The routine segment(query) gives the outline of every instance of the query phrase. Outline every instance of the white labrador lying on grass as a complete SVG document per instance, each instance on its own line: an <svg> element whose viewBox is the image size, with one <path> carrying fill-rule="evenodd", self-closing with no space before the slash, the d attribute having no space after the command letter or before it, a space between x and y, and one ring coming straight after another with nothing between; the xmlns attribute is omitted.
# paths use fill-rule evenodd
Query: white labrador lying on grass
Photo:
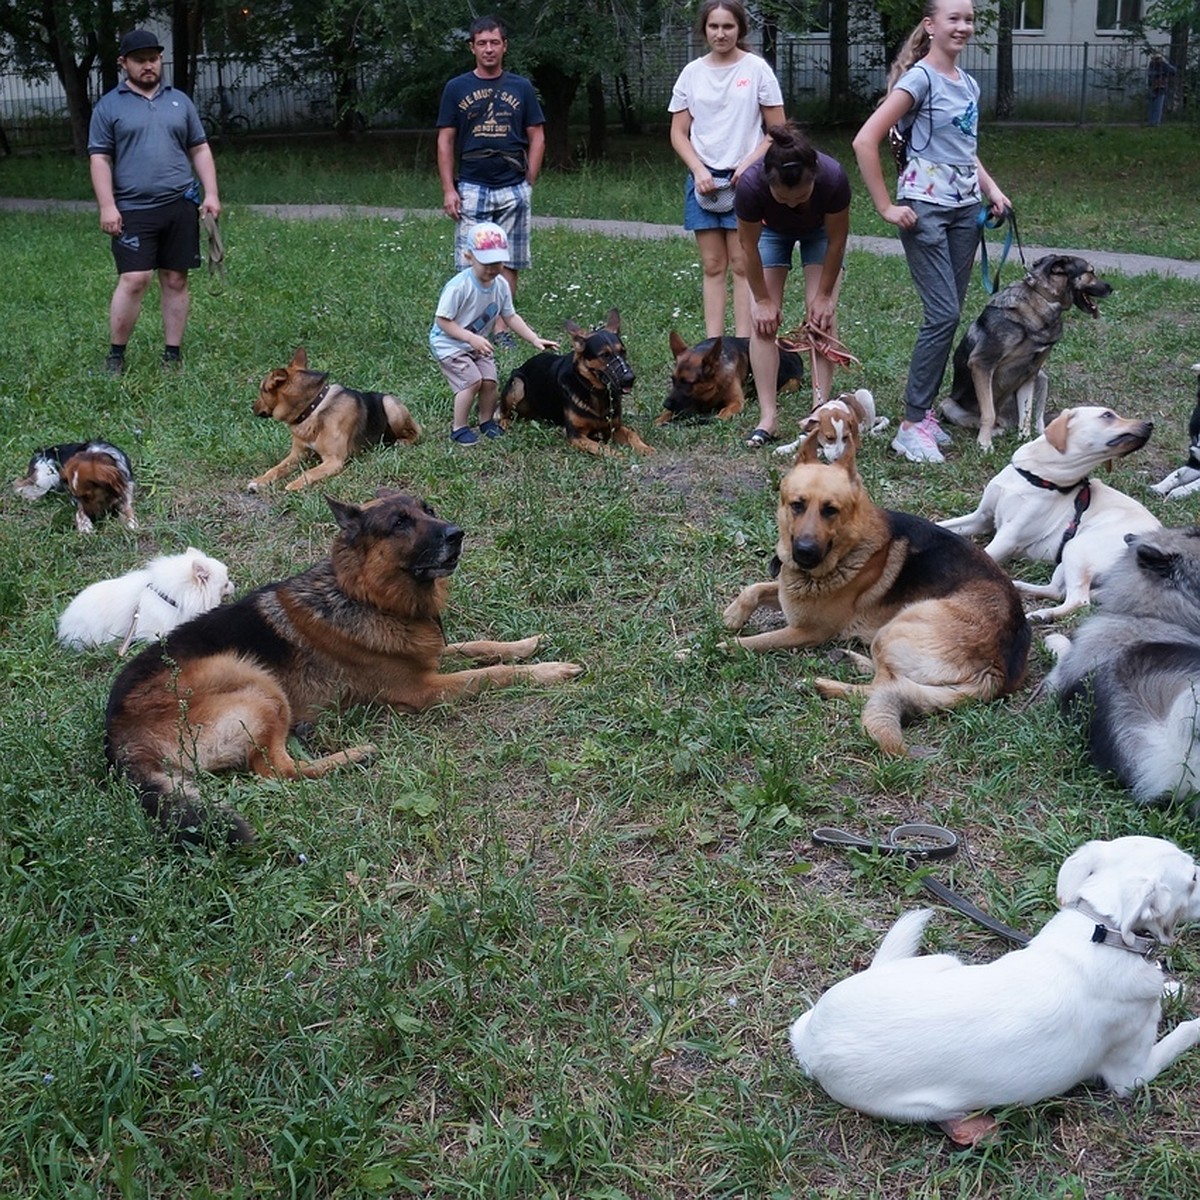
<svg viewBox="0 0 1200 1200"><path fill-rule="evenodd" d="M965 965L949 954L915 955L931 909L906 912L887 934L868 969L836 984L791 1026L791 1046L802 1068L837 1102L872 1116L908 1122L937 1121L957 1143L972 1145L996 1126L978 1110L1039 1101L1097 1077L1120 1096L1149 1081L1200 1040L1200 1019L1185 1021L1156 1043L1165 976L1145 955L1171 943L1177 926L1200 918L1200 886L1194 859L1164 839L1135 836L1086 843L1065 861L1056 888L1061 909L1027 946L986 965Z"/></svg>

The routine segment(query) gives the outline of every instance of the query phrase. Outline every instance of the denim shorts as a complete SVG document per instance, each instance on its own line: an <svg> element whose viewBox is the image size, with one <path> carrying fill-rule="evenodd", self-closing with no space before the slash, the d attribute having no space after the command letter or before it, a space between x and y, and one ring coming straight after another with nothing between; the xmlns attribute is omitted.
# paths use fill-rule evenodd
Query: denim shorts
<svg viewBox="0 0 1200 1200"><path fill-rule="evenodd" d="M801 234L777 232L763 225L759 241L759 253L764 268L783 268L788 270L792 268L793 252L796 245L800 246L802 266L817 266L824 263L828 247L828 237L823 227Z"/></svg>
<svg viewBox="0 0 1200 1200"><path fill-rule="evenodd" d="M737 227L737 219L734 210L721 214L710 212L700 207L695 197L694 179L690 171L686 177L684 192L684 228L689 231L722 230L736 231Z"/></svg>

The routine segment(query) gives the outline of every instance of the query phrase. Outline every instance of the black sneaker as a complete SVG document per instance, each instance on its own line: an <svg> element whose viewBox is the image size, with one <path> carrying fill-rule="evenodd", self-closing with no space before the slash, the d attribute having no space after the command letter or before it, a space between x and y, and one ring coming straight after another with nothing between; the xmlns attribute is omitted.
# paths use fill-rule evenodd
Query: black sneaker
<svg viewBox="0 0 1200 1200"><path fill-rule="evenodd" d="M125 358L123 354L110 353L105 356L105 373L111 376L119 376L123 374L125 367Z"/></svg>
<svg viewBox="0 0 1200 1200"><path fill-rule="evenodd" d="M161 367L164 372L171 372L182 371L184 364L182 356L178 354L170 354L164 353L161 362Z"/></svg>

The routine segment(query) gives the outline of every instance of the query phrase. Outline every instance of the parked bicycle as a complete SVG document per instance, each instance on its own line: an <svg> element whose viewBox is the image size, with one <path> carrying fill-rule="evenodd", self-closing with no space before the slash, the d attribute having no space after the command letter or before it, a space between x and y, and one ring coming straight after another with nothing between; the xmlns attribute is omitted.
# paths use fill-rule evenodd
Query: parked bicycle
<svg viewBox="0 0 1200 1200"><path fill-rule="evenodd" d="M202 114L202 121L208 134L215 137L230 134L247 133L250 128L249 118L236 110L230 98L230 89L219 85L215 94Z"/></svg>

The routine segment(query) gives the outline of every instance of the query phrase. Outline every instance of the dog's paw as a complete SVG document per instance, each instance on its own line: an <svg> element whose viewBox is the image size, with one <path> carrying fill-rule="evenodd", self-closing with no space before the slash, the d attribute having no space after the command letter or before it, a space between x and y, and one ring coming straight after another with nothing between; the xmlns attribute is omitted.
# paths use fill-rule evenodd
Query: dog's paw
<svg viewBox="0 0 1200 1200"><path fill-rule="evenodd" d="M513 659L524 659L533 655L542 641L542 635L532 635L532 636L510 643L508 647L508 652Z"/></svg>
<svg viewBox="0 0 1200 1200"><path fill-rule="evenodd" d="M725 628L732 631L740 630L749 619L751 614L739 597L729 604L722 614L722 623Z"/></svg>
<svg viewBox="0 0 1200 1200"><path fill-rule="evenodd" d="M246 484L246 491L251 494L256 494L260 489L260 484L257 479L253 479Z"/></svg>
<svg viewBox="0 0 1200 1200"><path fill-rule="evenodd" d="M564 683L581 675L584 671L584 667L575 663L558 661L534 664L529 668L531 677L536 683L548 685Z"/></svg>

